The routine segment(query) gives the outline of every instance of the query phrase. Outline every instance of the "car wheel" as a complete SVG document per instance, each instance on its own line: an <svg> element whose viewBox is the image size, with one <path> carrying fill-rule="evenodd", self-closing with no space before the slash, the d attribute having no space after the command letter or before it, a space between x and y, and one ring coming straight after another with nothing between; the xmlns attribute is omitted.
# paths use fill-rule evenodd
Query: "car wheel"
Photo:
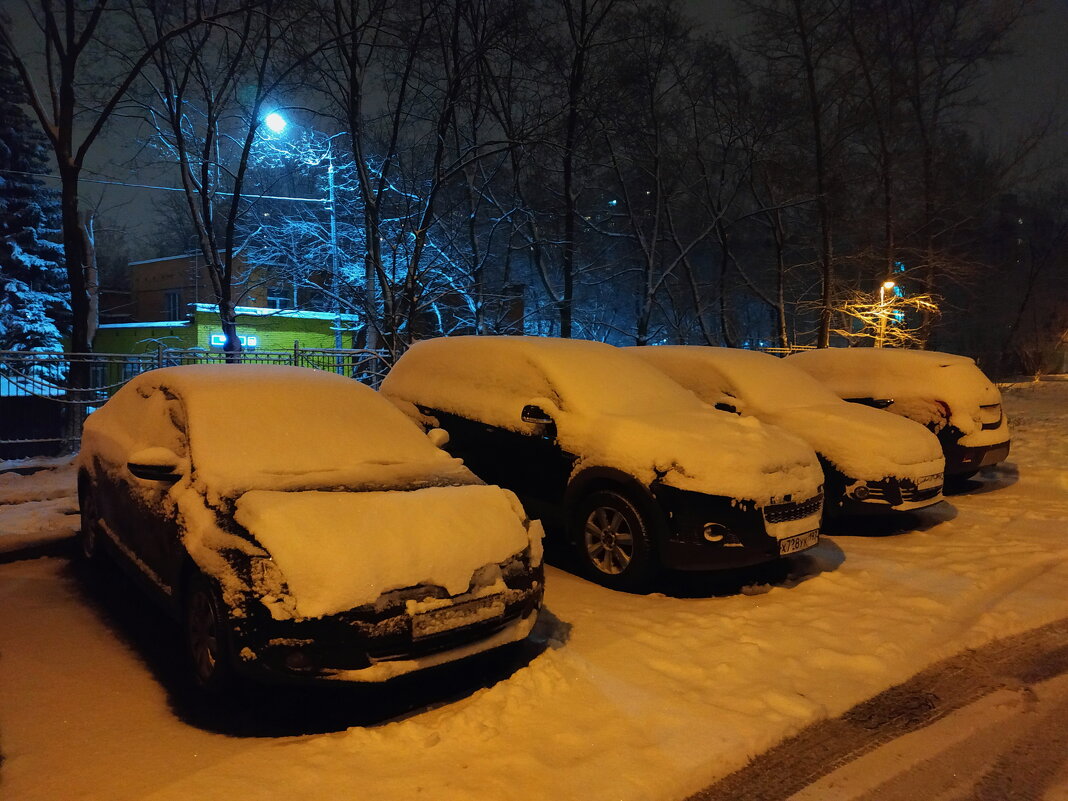
<svg viewBox="0 0 1068 801"><path fill-rule="evenodd" d="M655 571L656 563L649 519L629 497L615 490L599 490L588 495L577 506L574 521L577 529L575 539L579 558L585 573L596 582L615 589L636 590L647 589Z"/></svg>
<svg viewBox="0 0 1068 801"><path fill-rule="evenodd" d="M88 480L84 479L79 484L80 529L77 538L79 552L83 559L89 562L99 562L100 556L100 545L99 514L96 496Z"/></svg>
<svg viewBox="0 0 1068 801"><path fill-rule="evenodd" d="M196 574L187 584L184 602L184 628L187 653L191 675L195 686L203 691L215 693L229 687L233 680L232 667L229 662L229 622L224 612L223 602L215 586L204 575Z"/></svg>

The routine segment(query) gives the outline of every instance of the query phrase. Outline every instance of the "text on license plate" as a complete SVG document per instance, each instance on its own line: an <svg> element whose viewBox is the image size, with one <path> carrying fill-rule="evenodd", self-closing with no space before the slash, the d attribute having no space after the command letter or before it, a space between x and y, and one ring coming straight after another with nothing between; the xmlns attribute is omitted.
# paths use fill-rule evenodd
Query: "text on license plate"
<svg viewBox="0 0 1068 801"><path fill-rule="evenodd" d="M796 553L818 544L819 536L819 529L786 538L779 541L779 551L780 555L787 555Z"/></svg>
<svg viewBox="0 0 1068 801"><path fill-rule="evenodd" d="M504 600L498 594L432 610L412 617L412 636L416 639L459 628L503 615L506 607Z"/></svg>

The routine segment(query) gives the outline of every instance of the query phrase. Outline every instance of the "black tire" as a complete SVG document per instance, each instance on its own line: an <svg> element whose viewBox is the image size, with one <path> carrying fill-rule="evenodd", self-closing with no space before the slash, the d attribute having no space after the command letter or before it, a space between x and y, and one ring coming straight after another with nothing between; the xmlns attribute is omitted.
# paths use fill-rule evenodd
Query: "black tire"
<svg viewBox="0 0 1068 801"><path fill-rule="evenodd" d="M609 588L628 591L648 591L658 569L653 532L654 511L644 509L623 492L611 488L592 492L577 503L572 518L572 538L583 573L592 580Z"/></svg>
<svg viewBox="0 0 1068 801"><path fill-rule="evenodd" d="M216 586L200 573L195 573L186 584L183 607L183 630L190 678L195 688L205 693L216 694L233 687L234 675L230 652L230 625L222 599Z"/></svg>
<svg viewBox="0 0 1068 801"><path fill-rule="evenodd" d="M80 528L76 539L78 546L78 553L85 562L93 564L99 564L101 557L101 534L99 526L99 512L95 493L88 478L84 478L79 481L78 489L80 518Z"/></svg>

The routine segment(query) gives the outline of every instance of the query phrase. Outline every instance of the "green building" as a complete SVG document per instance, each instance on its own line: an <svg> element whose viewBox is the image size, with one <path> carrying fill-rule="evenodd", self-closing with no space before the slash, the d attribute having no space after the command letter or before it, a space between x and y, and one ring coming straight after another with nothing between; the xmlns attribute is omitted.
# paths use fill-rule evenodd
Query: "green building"
<svg viewBox="0 0 1068 801"><path fill-rule="evenodd" d="M250 352L263 351L291 351L296 347L303 349L333 349L335 345L335 324L338 320L343 328L343 348L354 348L353 338L358 319L355 315L285 309L250 307L237 307L237 328L243 350ZM223 350L224 339L216 304L196 303L190 305L189 319L179 320L101 324L94 339L94 352L102 354L152 354L161 349L199 349L218 352Z"/></svg>

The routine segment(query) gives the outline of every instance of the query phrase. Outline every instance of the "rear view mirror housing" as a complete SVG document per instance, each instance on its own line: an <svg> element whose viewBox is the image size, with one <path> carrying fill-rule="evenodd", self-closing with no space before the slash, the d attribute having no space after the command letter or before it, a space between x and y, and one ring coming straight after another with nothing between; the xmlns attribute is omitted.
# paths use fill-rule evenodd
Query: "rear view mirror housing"
<svg viewBox="0 0 1068 801"><path fill-rule="evenodd" d="M425 433L435 447L442 449L447 445L450 439L450 436L448 432L442 428L434 427Z"/></svg>
<svg viewBox="0 0 1068 801"><path fill-rule="evenodd" d="M532 399L522 407L521 414L522 422L532 425L536 433L541 436L555 436L556 431L555 416L559 414L559 409L554 402L548 399L539 397Z"/></svg>
<svg viewBox="0 0 1068 801"><path fill-rule="evenodd" d="M136 452L130 456L127 462L127 469L136 477L146 480L172 482L179 480L184 473L184 461L171 450L164 447L150 447Z"/></svg>

